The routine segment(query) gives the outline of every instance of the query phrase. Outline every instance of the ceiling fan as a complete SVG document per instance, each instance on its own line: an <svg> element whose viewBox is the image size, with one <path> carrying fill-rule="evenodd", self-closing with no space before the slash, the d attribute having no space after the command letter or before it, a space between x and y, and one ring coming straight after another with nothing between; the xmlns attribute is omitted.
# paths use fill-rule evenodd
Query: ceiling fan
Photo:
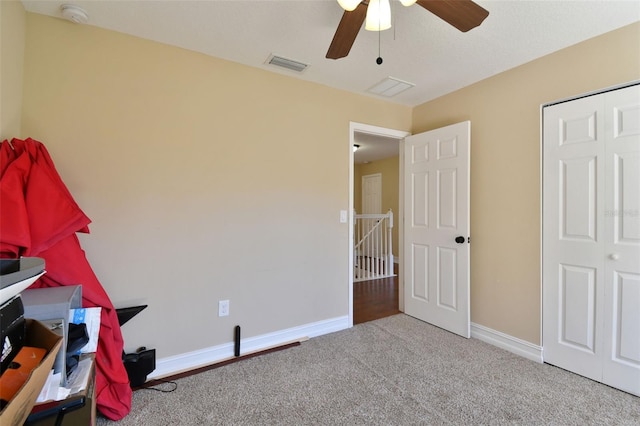
<svg viewBox="0 0 640 426"><path fill-rule="evenodd" d="M370 18L367 15L389 7L388 0L337 0L345 10L326 55L327 59L339 59L348 55L359 31L367 18L367 30L380 31L390 27L390 18L386 24L382 22L383 18L377 16ZM485 9L470 0L400 0L403 5L408 6L416 3L442 19L462 32L466 32L480 25L490 13ZM377 21L377 25L370 25L369 20ZM390 17L389 11L386 16Z"/></svg>

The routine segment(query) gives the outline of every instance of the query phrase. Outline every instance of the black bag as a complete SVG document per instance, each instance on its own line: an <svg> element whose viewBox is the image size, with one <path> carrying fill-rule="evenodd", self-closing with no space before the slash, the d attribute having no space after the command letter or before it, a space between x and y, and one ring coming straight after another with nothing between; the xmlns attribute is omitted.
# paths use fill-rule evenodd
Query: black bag
<svg viewBox="0 0 640 426"><path fill-rule="evenodd" d="M67 339L66 360L66 375L69 376L72 371L76 368L79 360L79 354L76 353L89 342L89 337L85 323L77 324L73 323L69 323Z"/></svg>

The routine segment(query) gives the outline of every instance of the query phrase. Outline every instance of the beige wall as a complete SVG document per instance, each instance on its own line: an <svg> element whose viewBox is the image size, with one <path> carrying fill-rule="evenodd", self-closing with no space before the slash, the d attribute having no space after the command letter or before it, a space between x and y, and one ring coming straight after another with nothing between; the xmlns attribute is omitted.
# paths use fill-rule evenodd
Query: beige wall
<svg viewBox="0 0 640 426"><path fill-rule="evenodd" d="M392 230L392 237L393 241L392 248L392 252L395 257L399 256L398 245L399 184L399 156L371 162L367 164L356 164L354 168L354 207L358 213L362 213L362 176L379 173L382 175L382 180L381 213L385 213L390 209L394 212L394 227Z"/></svg>
<svg viewBox="0 0 640 426"><path fill-rule="evenodd" d="M21 2L12 0L2 1L0 3L0 136L0 140L10 139L16 137L20 137L22 100L24 51L26 24L26 13Z"/></svg>
<svg viewBox="0 0 640 426"><path fill-rule="evenodd" d="M24 81L23 134L45 142L72 193L93 222L90 235L80 238L96 273L117 307L148 303L149 308L122 328L129 350L142 345L157 348L159 358L231 342L235 325L241 325L243 338L348 315L348 227L339 222L339 210L349 208L349 121L353 121L397 129L410 129L412 109L129 36L28 13ZM230 317L217 318L217 304L220 299L230 299Z"/></svg>
<svg viewBox="0 0 640 426"><path fill-rule="evenodd" d="M471 147L471 315L474 322L536 344L540 344L541 285L540 280L540 104L635 80L640 78L640 24L634 24L542 58L417 107L413 112L413 134L465 120L472 120Z"/></svg>
<svg viewBox="0 0 640 426"><path fill-rule="evenodd" d="M25 14L18 3L2 2L2 137L29 136L45 141L65 182L94 223L82 243L95 270L117 307L146 303L150 307L122 329L129 349L142 345L156 348L160 358L231 341L233 325L241 324L244 338L348 314L347 226L338 222L338 210L348 208L349 121L420 132L467 119L472 120L472 321L534 343L540 344L539 105L549 101L640 78L640 23L629 26L525 65L413 109L390 104L116 33L26 13L25 72L6 72L7 61L19 63L23 50L19 36L6 49L7 11L19 33ZM217 300L231 299L231 317L217 318ZM24 99L17 90L8 99L14 119L7 119L5 87L24 87ZM314 162L300 161L300 151L315 158Z"/></svg>

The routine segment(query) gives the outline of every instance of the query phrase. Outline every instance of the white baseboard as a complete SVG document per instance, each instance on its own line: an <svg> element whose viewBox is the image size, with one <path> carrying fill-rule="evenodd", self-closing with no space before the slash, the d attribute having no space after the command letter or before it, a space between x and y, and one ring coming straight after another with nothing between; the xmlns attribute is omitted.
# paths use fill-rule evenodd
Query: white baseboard
<svg viewBox="0 0 640 426"><path fill-rule="evenodd" d="M471 337L485 342L501 348L518 355L539 363L543 363L542 347L506 334L478 324L471 323Z"/></svg>
<svg viewBox="0 0 640 426"><path fill-rule="evenodd" d="M349 316L343 316L278 331L244 339L241 339L241 356L251 353L322 335L349 328ZM148 376L149 380L160 378L199 368L230 359L234 357L234 342L223 344L164 358L156 360L156 369Z"/></svg>
<svg viewBox="0 0 640 426"><path fill-rule="evenodd" d="M300 341L349 328L348 316L343 316L278 331L244 339L241 339L241 356L294 342ZM148 376L149 380L160 378L199 368L234 358L234 342L227 343L181 354L156 360L156 369ZM539 363L543 363L542 347L481 325L471 323L471 337L480 340Z"/></svg>

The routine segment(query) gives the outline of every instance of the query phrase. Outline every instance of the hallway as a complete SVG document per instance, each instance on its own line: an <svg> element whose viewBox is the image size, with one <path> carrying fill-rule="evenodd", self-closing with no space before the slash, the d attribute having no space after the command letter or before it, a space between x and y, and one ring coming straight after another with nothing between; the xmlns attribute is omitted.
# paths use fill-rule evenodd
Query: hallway
<svg viewBox="0 0 640 426"><path fill-rule="evenodd" d="M393 315L400 313L398 309L399 304L398 281L398 275L392 277L367 281L355 282L353 285L353 296L354 304L353 308L354 316L354 325ZM395 269L397 270L397 264Z"/></svg>

